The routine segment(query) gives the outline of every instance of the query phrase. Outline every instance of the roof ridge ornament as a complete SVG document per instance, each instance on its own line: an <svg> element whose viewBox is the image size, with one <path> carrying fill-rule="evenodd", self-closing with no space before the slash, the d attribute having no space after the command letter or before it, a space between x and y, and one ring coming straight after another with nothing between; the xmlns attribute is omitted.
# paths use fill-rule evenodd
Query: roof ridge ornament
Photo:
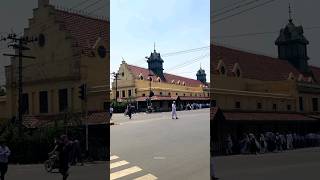
<svg viewBox="0 0 320 180"><path fill-rule="evenodd" d="M293 19L292 20L292 15L291 4L289 2L289 12L288 10L289 14L289 22L292 23Z"/></svg>

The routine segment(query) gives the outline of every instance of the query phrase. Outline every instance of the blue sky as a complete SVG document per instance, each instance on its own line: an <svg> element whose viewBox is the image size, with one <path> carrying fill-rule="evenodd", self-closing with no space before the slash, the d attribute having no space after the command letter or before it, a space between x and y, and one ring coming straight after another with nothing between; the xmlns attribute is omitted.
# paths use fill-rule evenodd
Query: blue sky
<svg viewBox="0 0 320 180"><path fill-rule="evenodd" d="M153 48L155 42L156 46L156 50L162 54L201 47L209 46L210 38L210 0L163 0L159 1L141 0L111 0L110 22L111 26L111 72L117 71L121 62L123 57L128 64L132 64L148 68L144 57L149 56ZM201 63L202 68L206 70L207 74L207 78L209 81L209 69L210 65L209 58L210 49L208 48L203 50L186 54L163 57L164 63L164 71L167 72L196 79L196 73L199 68ZM193 60L199 57L205 57L198 60ZM185 66L181 66L184 62Z"/></svg>

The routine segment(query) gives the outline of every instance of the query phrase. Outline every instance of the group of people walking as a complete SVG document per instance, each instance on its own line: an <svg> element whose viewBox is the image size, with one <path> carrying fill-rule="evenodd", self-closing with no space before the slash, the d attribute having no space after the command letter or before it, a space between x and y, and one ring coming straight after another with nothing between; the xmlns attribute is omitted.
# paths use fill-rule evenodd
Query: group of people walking
<svg viewBox="0 0 320 180"><path fill-rule="evenodd" d="M225 142L225 152L227 155L234 154L254 154L270 152L280 152L286 150L290 150L298 148L309 147L313 147L320 146L320 133L310 133L302 135L300 134L294 133L280 134L282 133L265 132L267 133L262 133L258 135L251 133L245 134L239 139L232 138L231 135L227 135Z"/></svg>

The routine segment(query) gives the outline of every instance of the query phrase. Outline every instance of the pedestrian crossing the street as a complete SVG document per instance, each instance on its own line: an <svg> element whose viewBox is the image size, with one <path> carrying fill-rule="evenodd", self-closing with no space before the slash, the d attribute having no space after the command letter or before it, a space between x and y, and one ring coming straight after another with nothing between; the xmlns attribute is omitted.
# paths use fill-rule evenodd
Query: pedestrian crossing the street
<svg viewBox="0 0 320 180"><path fill-rule="evenodd" d="M137 166L130 164L130 162L123 160L118 156L114 155L110 155L110 180L115 180L120 179L122 180L126 179L141 180L154 180L158 179L157 177L152 174L148 173L143 171L143 169Z"/></svg>

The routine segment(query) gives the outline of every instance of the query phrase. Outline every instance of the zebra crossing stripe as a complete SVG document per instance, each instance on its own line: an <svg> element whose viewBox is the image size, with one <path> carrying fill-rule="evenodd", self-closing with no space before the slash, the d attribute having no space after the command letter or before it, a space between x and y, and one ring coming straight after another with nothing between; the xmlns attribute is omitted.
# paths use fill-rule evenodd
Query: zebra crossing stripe
<svg viewBox="0 0 320 180"><path fill-rule="evenodd" d="M154 180L158 179L158 178L151 174L148 174L134 179L135 180Z"/></svg>
<svg viewBox="0 0 320 180"><path fill-rule="evenodd" d="M112 156L111 155L110 160L114 160L120 158L117 156Z"/></svg>
<svg viewBox="0 0 320 180"><path fill-rule="evenodd" d="M110 174L110 180L113 180L118 179L125 176L141 171L142 169L136 166L135 166L119 171L115 172Z"/></svg>
<svg viewBox="0 0 320 180"><path fill-rule="evenodd" d="M124 160L122 161L115 162L110 164L110 169L111 169L122 166L130 163Z"/></svg>

